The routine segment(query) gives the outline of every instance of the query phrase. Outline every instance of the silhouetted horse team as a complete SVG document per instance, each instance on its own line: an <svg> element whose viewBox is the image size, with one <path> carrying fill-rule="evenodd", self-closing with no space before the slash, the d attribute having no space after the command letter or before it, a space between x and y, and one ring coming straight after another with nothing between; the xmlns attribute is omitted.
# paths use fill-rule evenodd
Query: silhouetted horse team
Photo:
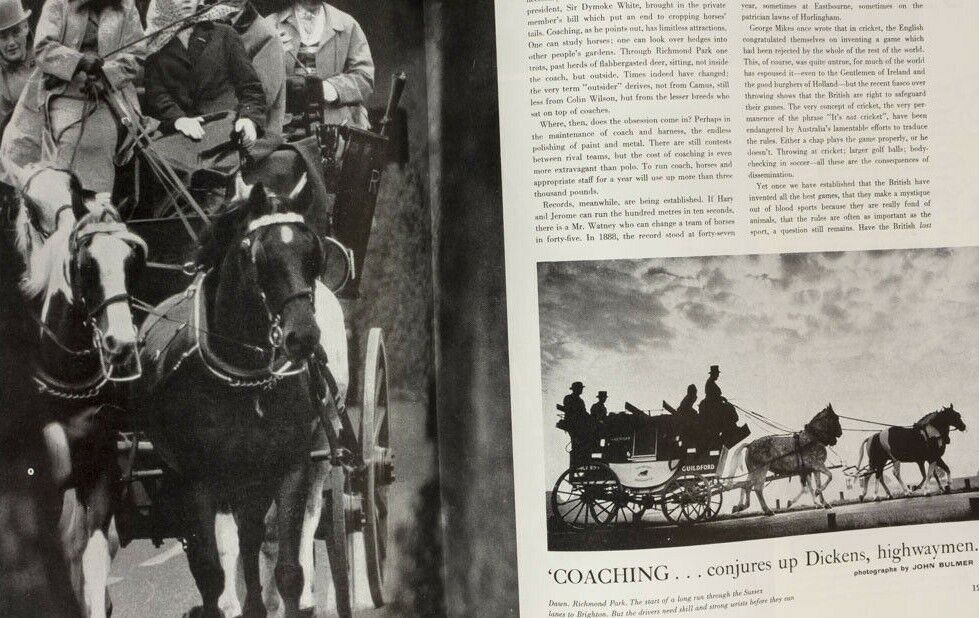
<svg viewBox="0 0 979 618"><path fill-rule="evenodd" d="M740 444L715 439L716 430L697 430L696 424L713 422L711 418L694 413L692 404L696 397L696 389L692 384L688 390L688 397L675 409L664 402L664 408L676 419L674 423L663 424L636 407L626 403L633 416L649 419L649 429L642 423L634 422L633 449L638 444L641 431L675 431L677 440L688 453L707 453L716 456L717 466L708 492L719 493L734 489L741 489L740 501L731 511L738 514L750 507L752 491L756 496L765 515L773 515L764 495L765 486L772 480L799 477L802 486L798 495L788 502L790 507L807 491L815 505L831 508L823 493L833 478L827 459L828 449L836 445L845 431L831 403L822 409L799 431L778 435L768 435ZM911 495L923 491L932 478L945 493L951 492L951 477L949 467L942 458L949 443L951 430L966 431L966 426L960 414L950 404L926 415L909 427L888 426L864 440L860 447L859 460L854 472L845 469L846 474L861 481L863 490L860 500L867 498L871 478L876 480L875 492L881 485L889 497L895 497L884 480L884 470L890 465L904 495ZM565 414L558 427L572 434L571 465L591 465L593 452L605 447L602 430L622 414L609 414L603 406L608 394L602 391L590 417L594 427L576 437L574 419L586 419L580 396L583 384L574 381L571 393L558 408ZM917 463L921 472L922 480L911 489L901 480L900 463ZM637 493L630 499L643 511L655 503ZM711 367L711 380L715 381L719 373L716 366ZM735 436L734 442L740 442L747 434L746 430ZM677 462L670 470L681 470L682 466ZM879 423L852 417L853 421ZM661 500L669 501L668 491ZM736 413L729 425L737 421ZM865 455L868 463L863 467Z"/></svg>

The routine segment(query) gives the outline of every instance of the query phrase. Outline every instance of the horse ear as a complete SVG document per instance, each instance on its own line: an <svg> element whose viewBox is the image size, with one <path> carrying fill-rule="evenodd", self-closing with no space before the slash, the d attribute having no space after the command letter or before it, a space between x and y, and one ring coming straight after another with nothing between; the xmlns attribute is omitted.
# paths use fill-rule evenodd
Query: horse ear
<svg viewBox="0 0 979 618"><path fill-rule="evenodd" d="M248 201L249 211L252 216L258 217L273 213L273 205L265 189L263 183L259 182L252 186L249 194Z"/></svg>
<svg viewBox="0 0 979 618"><path fill-rule="evenodd" d="M294 187L290 193L288 197L289 200L294 202L298 200L303 191L306 187L307 183L307 174L304 172L299 179Z"/></svg>

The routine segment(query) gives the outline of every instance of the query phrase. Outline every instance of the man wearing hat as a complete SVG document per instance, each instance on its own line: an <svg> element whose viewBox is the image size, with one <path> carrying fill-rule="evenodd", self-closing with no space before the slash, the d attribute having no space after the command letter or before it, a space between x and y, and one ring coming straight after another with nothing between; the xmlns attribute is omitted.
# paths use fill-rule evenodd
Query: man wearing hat
<svg viewBox="0 0 979 618"><path fill-rule="evenodd" d="M571 384L571 393L564 397L562 404L559 408L564 414L562 425L571 438L571 450L570 457L572 466L579 461L585 461L588 457L588 449L591 443L593 424L587 412L585 404L581 396L584 386L582 382L576 381Z"/></svg>
<svg viewBox="0 0 979 618"><path fill-rule="evenodd" d="M720 388L717 383L720 374L719 365L711 365L709 376L704 388L705 398L700 405L700 411L705 423L708 434L716 439L720 445L729 448L746 437L750 432L747 426L737 427L738 415L733 405L723 396Z"/></svg>
<svg viewBox="0 0 979 618"><path fill-rule="evenodd" d="M599 391L597 397L598 401L590 407L590 414L593 420L600 423L604 421L608 416L608 412L605 403L608 396L606 391Z"/></svg>
<svg viewBox="0 0 979 618"><path fill-rule="evenodd" d="M31 10L24 10L20 0L0 0L0 134L2 134L11 116L34 66L33 53L29 44L30 34L28 20L31 14Z"/></svg>

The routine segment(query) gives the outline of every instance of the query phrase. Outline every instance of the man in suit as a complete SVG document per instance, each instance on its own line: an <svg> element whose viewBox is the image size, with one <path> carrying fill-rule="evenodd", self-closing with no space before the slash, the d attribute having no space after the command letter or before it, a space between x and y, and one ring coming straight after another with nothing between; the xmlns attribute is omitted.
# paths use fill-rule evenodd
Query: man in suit
<svg viewBox="0 0 979 618"><path fill-rule="evenodd" d="M599 391L597 397L598 401L591 406L590 413L592 419L600 423L604 421L608 416L608 412L605 403L608 397L607 391Z"/></svg>
<svg viewBox="0 0 979 618"><path fill-rule="evenodd" d="M374 66L369 46L363 30L353 17L320 0L296 0L291 6L266 17L278 33L285 49L287 75L304 78L311 75L321 80L326 107L324 124L347 125L363 129L370 129L365 103L374 91Z"/></svg>

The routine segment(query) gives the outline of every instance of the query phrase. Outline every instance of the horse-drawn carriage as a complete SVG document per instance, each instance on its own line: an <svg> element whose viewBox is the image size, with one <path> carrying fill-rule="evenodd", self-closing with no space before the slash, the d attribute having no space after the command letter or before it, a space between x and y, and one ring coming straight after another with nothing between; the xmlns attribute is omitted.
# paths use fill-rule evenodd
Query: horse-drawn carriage
<svg viewBox="0 0 979 618"><path fill-rule="evenodd" d="M179 457L150 437L146 417L132 414L126 383L144 384L157 378L143 373L173 374L193 352L218 387L244 392L255 421L277 407L295 407L275 389L301 374L303 390L285 393L303 400L303 411L294 414L306 428L291 432L269 420L271 442L310 436L309 471L300 473L290 490L293 503L283 513L282 494L270 495L257 521L263 524L271 501L278 505L278 543L287 529L291 551L303 551L310 514L316 538L325 540L339 616L351 616L355 581L364 578L374 606L384 604L384 575L388 552L388 488L394 478L389 426L388 365L382 330L371 327L364 337L363 361L347 368L347 329L339 302L356 303L380 182L389 149L385 130L397 108L406 78L396 75L379 133L317 123L316 95L305 102L306 113L293 115L292 138L268 156L284 155L286 163L269 178L259 171L253 185L232 198L231 177L241 182L234 136L220 128L232 120L230 115L207 119L217 143L187 151L181 136L159 137L111 90L110 105L132 140L131 166L118 177L130 184L114 205L82 202L80 189L65 180L65 191L55 191L48 221L34 221L36 208L22 206L14 232L26 260L25 281L36 280L27 296L43 308L36 319L41 353L34 379L63 418L80 413L87 431L95 431L84 469L64 473L89 476L96 487L122 484L121 494L84 508L115 516L121 542L147 538L159 546L167 538L188 539L189 503ZM202 316L220 303L204 293L208 273L250 254L250 284L230 277L227 285L252 285L264 309L263 346L219 335ZM306 314L319 313L325 295L334 300L334 330L344 340L340 357L308 333L321 333ZM228 344L270 355L267 363L245 371L205 348L209 338L213 347ZM43 167L23 190L26 203L50 191L49 179L70 178L67 172ZM221 246L220 261L209 264L200 256L200 240L209 236L212 244L240 240L240 247ZM108 518L90 515L84 535L103 539L98 547L107 551ZM85 585L85 602L96 615L100 601L86 596L106 583L107 566ZM114 315L132 327L142 325L139 338L126 341L110 328ZM172 366L166 366L167 345L189 336L193 343ZM262 255L263 271L258 268L260 238L292 253L274 258ZM294 266L295 281L265 282L273 267ZM220 545L216 512L229 504L220 496L211 498L211 531ZM294 573L282 575L276 566L274 589L288 579L297 598L282 599L287 609L298 600ZM164 346L148 350L156 325L168 332ZM287 325L289 312L307 321L304 333ZM53 450L69 446L65 431L54 431ZM118 271L115 294L103 284L110 271ZM63 230L61 212L73 211L75 222ZM118 431L111 439L111 455L102 444L106 431ZM274 193L277 181L291 194L281 199ZM110 241L120 252L98 258ZM185 410L194 423L208 410ZM301 483L318 489L306 502ZM222 223L238 236L220 239ZM359 388L349 388L349 375L360 376ZM105 480L106 471L121 470L121 478ZM337 363L341 363L345 384L338 385ZM304 201L303 210L278 210ZM291 537L302 523L303 542ZM183 405L178 396L167 403L173 409ZM191 311L180 315L182 297ZM245 446L262 450L262 439ZM68 558L81 569L81 555ZM226 311L225 320L234 323L234 311ZM136 277L134 262L146 265ZM266 296L274 287L281 297ZM197 262L187 262L197 249Z"/></svg>
<svg viewBox="0 0 979 618"><path fill-rule="evenodd" d="M680 430L677 417L671 414L651 415L626 402L627 411L609 414L590 440L579 441L587 452L572 452L571 465L559 476L551 494L551 510L563 524L574 528L640 521L647 510L658 508L670 522L692 522L712 519L720 512L722 497L718 479L724 466L721 447L713 445L698 445Z"/></svg>
<svg viewBox="0 0 979 618"><path fill-rule="evenodd" d="M330 439L309 454L312 462L331 461L323 492L322 515L316 528L316 539L325 540L338 614L348 617L356 600L355 581L366 581L372 603L378 608L384 604L384 574L388 551L388 486L394 481L393 456L389 435L388 360L380 327L368 331L362 362L351 366L350 375L361 377L359 388L351 388L346 402L338 402L331 420L325 413L321 423ZM276 171L286 184L300 183L315 201L334 198L330 216L321 216L328 204L315 204L304 218L319 236L326 266L319 278L335 295L350 305L359 297L359 289L382 171L388 156L387 128L395 113L405 82L404 73L393 77L389 101L378 133L321 123L322 90L318 82L310 81L301 104L292 103L293 121L278 152L286 155L286 164ZM147 241L153 259L140 283L138 297L151 318L161 318L146 307L187 286L194 272L184 261L209 221L208 199L217 199L234 190L227 182L242 166L225 161L233 116L209 118L209 132L224 136L224 141L209 149L199 147L188 153L181 135L137 143L132 205L154 203L140 197L140 191L156 196L156 210L127 220L128 227ZM179 479L168 473L167 463L138 423L118 435L117 446L122 471L124 508L116 515L121 540L148 539L158 546L167 538L184 538L174 494ZM151 170L149 187L139 165ZM257 177L275 189L276 178ZM345 460L338 457L338 451L347 451Z"/></svg>
<svg viewBox="0 0 979 618"><path fill-rule="evenodd" d="M748 508L753 490L766 514L772 514L764 499L763 489L770 481L798 476L816 501L829 508L822 493L833 477L826 464L827 448L833 446L842 434L839 417L829 404L800 431L778 435L768 435L728 448L718 441L715 432L692 426L690 419L678 414L652 415L626 402L626 411L610 415L599 423L592 421L569 423L562 419L557 426L572 435L571 465L558 478L551 493L551 511L563 526L578 528L640 522L648 510L658 508L670 523L688 523L708 521L719 516L725 491L741 490L741 501L731 512L738 512ZM749 433L744 426L741 439ZM819 475L827 479L820 486Z"/></svg>

